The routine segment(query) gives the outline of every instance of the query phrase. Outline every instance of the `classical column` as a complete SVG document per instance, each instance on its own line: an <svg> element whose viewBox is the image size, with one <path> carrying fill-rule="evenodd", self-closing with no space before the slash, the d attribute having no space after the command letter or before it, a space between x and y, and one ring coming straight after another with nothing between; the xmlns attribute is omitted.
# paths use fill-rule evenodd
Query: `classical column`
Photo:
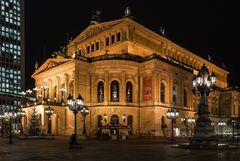
<svg viewBox="0 0 240 161"><path fill-rule="evenodd" d="M106 70L104 73L104 80L105 78L104 87L104 104L107 104L110 99L109 88L111 82L109 82L109 74Z"/></svg>
<svg viewBox="0 0 240 161"><path fill-rule="evenodd" d="M157 103L156 99L157 101L157 86L158 88L157 81L157 75L156 71L152 71L152 104L156 105Z"/></svg>
<svg viewBox="0 0 240 161"><path fill-rule="evenodd" d="M119 92L119 95L120 99L119 102L126 102L126 74L123 70L121 73L121 81L119 89L120 94Z"/></svg>
<svg viewBox="0 0 240 161"><path fill-rule="evenodd" d="M64 89L65 87L64 97L65 101L64 99L65 102L67 97L68 97L69 93L69 81L68 83L69 79L69 75L66 73L64 73L63 80L65 82L65 86Z"/></svg>

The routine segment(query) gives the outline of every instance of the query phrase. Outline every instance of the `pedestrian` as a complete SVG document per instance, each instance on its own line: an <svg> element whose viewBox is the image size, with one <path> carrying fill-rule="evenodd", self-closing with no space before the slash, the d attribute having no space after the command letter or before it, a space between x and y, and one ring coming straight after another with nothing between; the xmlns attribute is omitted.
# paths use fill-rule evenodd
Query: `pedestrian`
<svg viewBox="0 0 240 161"><path fill-rule="evenodd" d="M105 136L106 137L104 132L102 132L102 139L105 140Z"/></svg>
<svg viewBox="0 0 240 161"><path fill-rule="evenodd" d="M109 134L110 133L106 132L106 140L109 140Z"/></svg>

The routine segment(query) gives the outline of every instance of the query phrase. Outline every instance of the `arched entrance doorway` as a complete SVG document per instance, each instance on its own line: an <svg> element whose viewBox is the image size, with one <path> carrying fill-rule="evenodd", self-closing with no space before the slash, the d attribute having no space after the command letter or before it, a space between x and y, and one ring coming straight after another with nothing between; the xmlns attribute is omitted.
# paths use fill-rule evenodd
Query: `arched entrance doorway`
<svg viewBox="0 0 240 161"><path fill-rule="evenodd" d="M110 124L114 127L115 127L117 128L112 128L110 132L110 133L115 135L119 135L119 129L117 127L119 123L119 116L115 114L111 116Z"/></svg>

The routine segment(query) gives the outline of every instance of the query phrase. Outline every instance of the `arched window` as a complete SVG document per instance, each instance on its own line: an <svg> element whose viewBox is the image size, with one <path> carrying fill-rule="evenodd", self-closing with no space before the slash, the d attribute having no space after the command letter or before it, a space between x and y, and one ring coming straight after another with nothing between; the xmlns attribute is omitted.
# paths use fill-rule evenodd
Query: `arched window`
<svg viewBox="0 0 240 161"><path fill-rule="evenodd" d="M129 134L132 134L133 128L133 116L131 115L130 114L127 118L127 122L128 130Z"/></svg>
<svg viewBox="0 0 240 161"><path fill-rule="evenodd" d="M64 99L66 90L65 85L65 84L66 83L62 84L60 89L61 95L61 102L65 102L64 101L65 97Z"/></svg>
<svg viewBox="0 0 240 161"><path fill-rule="evenodd" d="M111 102L119 102L119 83L116 81L112 81L111 84Z"/></svg>
<svg viewBox="0 0 240 161"><path fill-rule="evenodd" d="M72 97L74 94L74 81L72 81L69 85L69 93Z"/></svg>
<svg viewBox="0 0 240 161"><path fill-rule="evenodd" d="M132 102L132 83L128 81L126 84L126 102Z"/></svg>
<svg viewBox="0 0 240 161"><path fill-rule="evenodd" d="M49 88L47 88L46 93L46 98L48 101L49 97Z"/></svg>
<svg viewBox="0 0 240 161"><path fill-rule="evenodd" d="M98 96L98 102L103 102L104 100L104 84L102 81L98 83L97 88L98 92L97 90Z"/></svg>
<svg viewBox="0 0 240 161"><path fill-rule="evenodd" d="M165 103L165 87L164 83L161 83L160 88L160 99L162 103Z"/></svg>
<svg viewBox="0 0 240 161"><path fill-rule="evenodd" d="M53 93L54 100L56 100L57 94L57 86L55 84L54 89L54 95Z"/></svg>
<svg viewBox="0 0 240 161"><path fill-rule="evenodd" d="M188 90L184 89L184 107L187 107L187 100L188 102L187 97L187 91Z"/></svg>
<svg viewBox="0 0 240 161"><path fill-rule="evenodd" d="M177 93L175 85L172 90L172 101L173 105L176 105L177 97Z"/></svg>

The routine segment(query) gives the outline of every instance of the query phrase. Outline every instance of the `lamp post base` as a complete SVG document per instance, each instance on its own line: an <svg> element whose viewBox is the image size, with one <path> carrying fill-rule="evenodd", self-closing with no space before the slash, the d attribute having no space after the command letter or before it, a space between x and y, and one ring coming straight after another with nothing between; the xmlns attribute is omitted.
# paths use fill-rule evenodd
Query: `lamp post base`
<svg viewBox="0 0 240 161"><path fill-rule="evenodd" d="M81 147L79 143L77 142L77 138L75 134L72 134L71 138L70 139L70 144L69 142L70 146L69 148L80 148Z"/></svg>

